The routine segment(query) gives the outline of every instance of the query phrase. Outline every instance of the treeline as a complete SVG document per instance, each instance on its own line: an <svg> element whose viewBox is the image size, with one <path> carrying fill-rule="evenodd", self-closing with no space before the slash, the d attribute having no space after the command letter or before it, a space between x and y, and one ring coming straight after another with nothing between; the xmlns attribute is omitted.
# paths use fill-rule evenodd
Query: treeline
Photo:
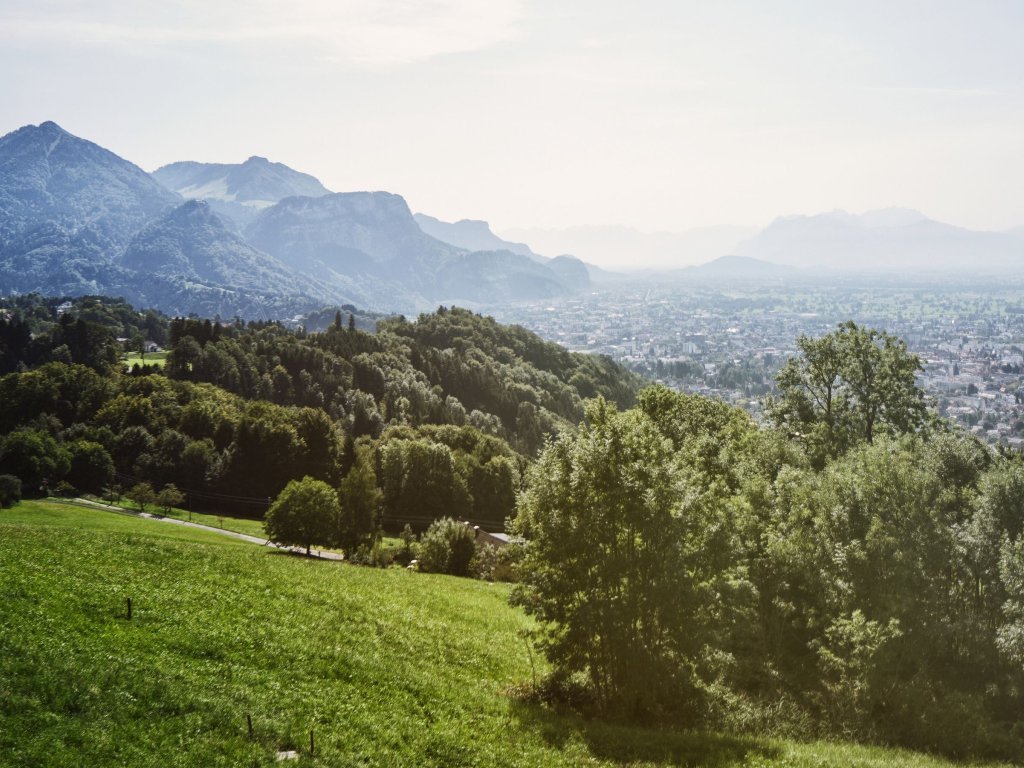
<svg viewBox="0 0 1024 768"><path fill-rule="evenodd" d="M167 318L153 310L138 312L122 300L103 297L56 298L30 294L0 300L0 375L14 371L31 369L49 362L74 363L85 365L101 372L112 372L117 366L122 347L116 339L147 339L161 345L166 342Z"/></svg>
<svg viewBox="0 0 1024 768"><path fill-rule="evenodd" d="M207 321L175 319L169 329L171 351L165 373L175 379L210 383L246 398L323 409L353 437L379 437L387 423L399 423L417 427L429 424L467 425L508 442L519 454L534 455L546 436L580 420L583 399L599 395L621 404L629 404L642 381L605 357L573 354L518 327L507 327L463 309L441 307L437 312L420 316L414 323L401 318L381 320L374 335L351 328L339 312L334 323L323 333L292 332L273 322L223 326Z"/></svg>
<svg viewBox="0 0 1024 768"><path fill-rule="evenodd" d="M591 405L579 433L564 433L531 468L514 528L529 541L517 601L540 620L540 644L555 667L547 694L602 712L763 733L861 738L956 755L1024 758L1024 463L1017 454L1000 454L934 418L913 379L921 364L898 339L850 324L821 339L800 339L802 353L779 374L780 397L768 403L769 424L760 427L741 411L714 401L654 387L641 393L636 407L623 412L600 400Z"/></svg>
<svg viewBox="0 0 1024 768"><path fill-rule="evenodd" d="M199 319L174 319L166 326L167 367L124 372L111 358L121 352L113 334L147 327L148 314L133 313L134 327L84 320L85 305L79 304L57 316L31 341L50 351L34 369L26 356L18 361L22 370L0 378L0 471L20 478L27 495L56 490L96 493L146 482L156 489L172 484L184 492L189 506L260 516L289 481L308 476L338 488L350 472L359 449L369 451L371 469L382 496L381 511L386 525L422 528L440 516L467 519L496 530L512 515L523 469L545 439L580 418L584 393L597 392L629 405L638 383L607 360L569 355L517 328L505 328L467 311L443 308L416 321L388 320L377 333L365 333L339 311L327 331L312 334L269 322L223 324ZM82 359L55 360L53 345L79 326L85 329ZM24 313L11 312L7 324L26 324ZM561 382L563 374L583 389ZM418 325L432 329L421 339Z"/></svg>

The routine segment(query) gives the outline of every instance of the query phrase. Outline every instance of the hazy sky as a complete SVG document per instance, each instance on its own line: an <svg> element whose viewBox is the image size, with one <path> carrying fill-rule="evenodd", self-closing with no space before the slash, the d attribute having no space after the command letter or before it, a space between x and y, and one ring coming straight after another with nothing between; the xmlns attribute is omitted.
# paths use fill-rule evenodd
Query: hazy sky
<svg viewBox="0 0 1024 768"><path fill-rule="evenodd" d="M314 174L333 190L384 189L404 195L412 207L441 218L488 218L496 228L616 223L655 231L724 223L765 224L778 214L904 205L964 226L997 229L1024 224L1024 3L1015 0L802 2L653 1L377 0L0 0L0 133L49 119L149 169L178 159L236 162L256 153Z"/></svg>

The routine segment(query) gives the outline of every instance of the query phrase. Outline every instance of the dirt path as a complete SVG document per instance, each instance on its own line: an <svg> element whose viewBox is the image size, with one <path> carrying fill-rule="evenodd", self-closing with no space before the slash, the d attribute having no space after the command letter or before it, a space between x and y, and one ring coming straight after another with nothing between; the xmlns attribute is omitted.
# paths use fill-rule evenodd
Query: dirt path
<svg viewBox="0 0 1024 768"><path fill-rule="evenodd" d="M211 532L244 541L261 546L265 546L305 556L304 548L282 546L259 537L202 524L128 509L80 498L68 499L49 497L47 501L94 509L98 509L117 513ZM344 561L343 555L337 553L318 550L313 550L310 556L322 559Z"/></svg>

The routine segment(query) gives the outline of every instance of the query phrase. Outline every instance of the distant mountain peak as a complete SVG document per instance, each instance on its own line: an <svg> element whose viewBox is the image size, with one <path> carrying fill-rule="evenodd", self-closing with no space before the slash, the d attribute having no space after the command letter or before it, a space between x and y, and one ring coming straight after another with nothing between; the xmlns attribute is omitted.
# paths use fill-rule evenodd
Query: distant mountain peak
<svg viewBox="0 0 1024 768"><path fill-rule="evenodd" d="M494 234L486 220L462 219L453 223L443 221L423 213L417 213L413 216L423 232L443 242L472 251L492 251L503 250L525 256L537 261L544 261L525 244L507 241Z"/></svg>
<svg viewBox="0 0 1024 768"><path fill-rule="evenodd" d="M901 272L959 272L983 270L1001 273L1016 268L1022 256L1021 243L1012 234L974 231L936 221L913 209L892 207L868 211L860 215L832 212L809 216L781 217L738 248L739 253L793 266L823 267L857 271Z"/></svg>
<svg viewBox="0 0 1024 768"><path fill-rule="evenodd" d="M218 213L230 219L240 228L250 223L259 211L290 197L318 197L331 193L316 178L261 156L253 155L242 163L232 164L217 163L177 162L159 168L151 174L158 182L188 199L208 199Z"/></svg>
<svg viewBox="0 0 1024 768"><path fill-rule="evenodd" d="M25 126L28 128L35 128L38 130L50 133L70 134L55 122L47 120L41 123L37 126Z"/></svg>

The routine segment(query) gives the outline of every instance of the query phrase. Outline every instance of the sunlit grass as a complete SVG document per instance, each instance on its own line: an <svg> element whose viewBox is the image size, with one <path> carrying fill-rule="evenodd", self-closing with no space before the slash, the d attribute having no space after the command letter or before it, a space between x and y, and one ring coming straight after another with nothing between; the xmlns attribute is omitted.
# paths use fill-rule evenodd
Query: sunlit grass
<svg viewBox="0 0 1024 768"><path fill-rule="evenodd" d="M309 730L315 730L316 765L510 766L641 765L805 767L837 766L937 768L950 763L904 752L839 745L794 743L600 724L516 701L507 690L532 678L530 660L521 633L529 621L507 605L507 588L482 582L298 558L197 529L46 502L28 502L0 513L0 764L7 766L270 766L277 749L308 750ZM133 599L133 619L126 619L127 597ZM246 716L251 716L255 733L249 739Z"/></svg>
<svg viewBox="0 0 1024 768"><path fill-rule="evenodd" d="M259 538L265 536L263 521L223 514L196 512L174 507L167 509L159 507L154 504L148 504L145 510L147 514L191 522L223 530L246 534ZM118 503L114 504L110 500L87 495L84 499L97 505L102 505L126 512L136 513L140 511L137 505L123 498Z"/></svg>
<svg viewBox="0 0 1024 768"><path fill-rule="evenodd" d="M129 369L137 364L141 366L146 365L156 366L162 368L164 367L169 353L165 351L159 352L150 352L142 356L137 352L130 352L125 355L123 359L125 366Z"/></svg>

